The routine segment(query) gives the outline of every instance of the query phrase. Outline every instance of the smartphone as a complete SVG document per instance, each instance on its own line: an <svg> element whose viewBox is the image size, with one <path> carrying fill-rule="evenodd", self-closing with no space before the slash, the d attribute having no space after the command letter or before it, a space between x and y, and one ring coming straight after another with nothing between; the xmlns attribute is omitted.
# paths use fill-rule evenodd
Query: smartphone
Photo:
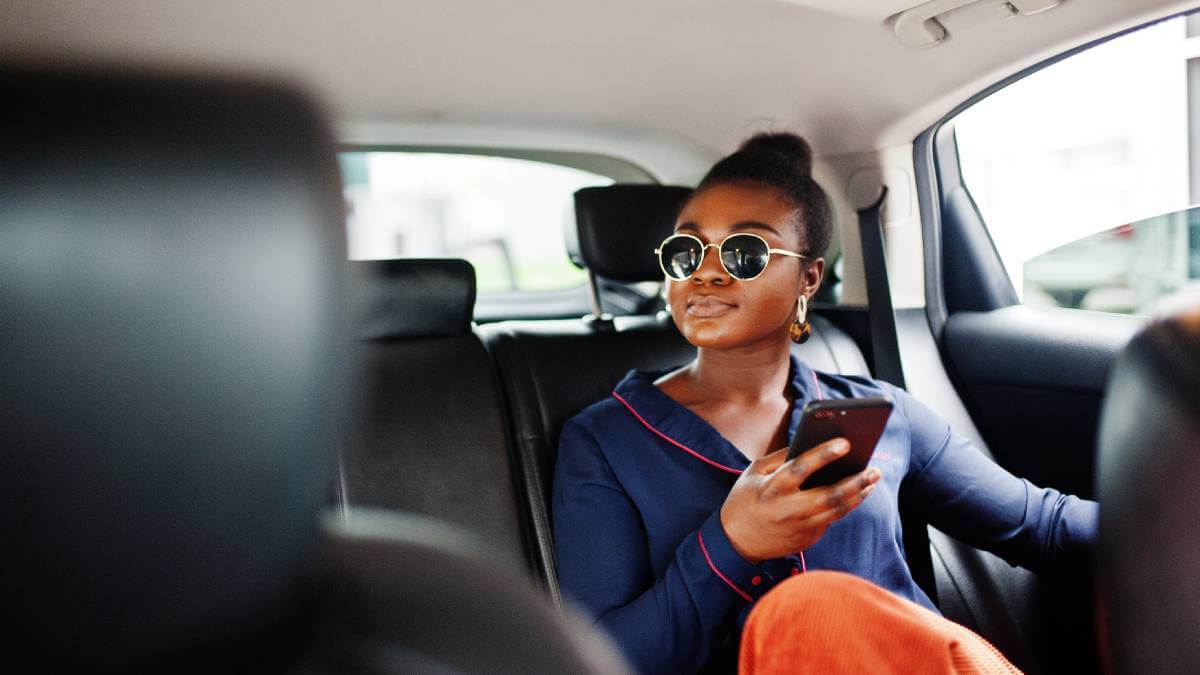
<svg viewBox="0 0 1200 675"><path fill-rule="evenodd" d="M837 437L847 438L851 446L850 451L812 474L800 488L805 489L829 485L865 469L882 434L893 407L891 402L883 398L855 398L813 401L807 404L804 408L801 420L791 443L788 456L789 460L820 444Z"/></svg>

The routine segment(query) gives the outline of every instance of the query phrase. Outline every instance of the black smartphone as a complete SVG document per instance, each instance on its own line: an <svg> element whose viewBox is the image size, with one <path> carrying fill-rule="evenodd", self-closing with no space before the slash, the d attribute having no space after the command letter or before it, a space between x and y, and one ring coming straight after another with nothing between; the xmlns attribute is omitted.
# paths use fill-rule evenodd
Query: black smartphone
<svg viewBox="0 0 1200 675"><path fill-rule="evenodd" d="M791 443L788 456L789 460L820 444L837 437L847 438L851 446L850 451L812 474L800 488L805 489L829 485L865 469L882 434L893 407L891 402L883 398L856 398L813 401L805 406L801 420Z"/></svg>

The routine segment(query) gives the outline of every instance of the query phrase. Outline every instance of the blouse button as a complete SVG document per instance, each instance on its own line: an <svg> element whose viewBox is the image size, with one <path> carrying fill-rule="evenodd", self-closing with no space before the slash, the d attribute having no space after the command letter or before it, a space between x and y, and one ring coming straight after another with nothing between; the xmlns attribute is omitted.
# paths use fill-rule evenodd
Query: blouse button
<svg viewBox="0 0 1200 675"><path fill-rule="evenodd" d="M751 579L751 583L753 586L757 586L761 584L762 580L761 576L756 575Z"/></svg>

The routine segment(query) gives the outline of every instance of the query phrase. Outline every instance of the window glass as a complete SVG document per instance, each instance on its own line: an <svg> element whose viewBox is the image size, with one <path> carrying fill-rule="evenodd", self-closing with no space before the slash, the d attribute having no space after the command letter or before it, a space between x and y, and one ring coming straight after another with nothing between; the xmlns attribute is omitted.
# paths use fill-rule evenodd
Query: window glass
<svg viewBox="0 0 1200 675"><path fill-rule="evenodd" d="M611 185L611 178L575 168L516 158L459 154L387 151L383 152L343 152L341 156L348 210L349 255L353 259L381 259L405 257L462 257L474 264L480 294L510 291L550 291L583 285L586 275L568 261L564 240L565 228L574 224L573 193L581 187Z"/></svg>
<svg viewBox="0 0 1200 675"><path fill-rule="evenodd" d="M1174 309L1175 303L1200 300L1200 213L1200 209L1189 209L1153 217L1088 236L1041 254L1027 261L1023 266L1025 303L1131 314L1153 314Z"/></svg>
<svg viewBox="0 0 1200 675"><path fill-rule="evenodd" d="M1024 302L1137 314L1153 313L1163 297L1191 287L1197 277L1195 229L1189 209L1200 194L1200 120L1200 42L1185 16L1121 36L1047 67L999 91L966 110L953 121L964 183L975 201L1014 286Z"/></svg>

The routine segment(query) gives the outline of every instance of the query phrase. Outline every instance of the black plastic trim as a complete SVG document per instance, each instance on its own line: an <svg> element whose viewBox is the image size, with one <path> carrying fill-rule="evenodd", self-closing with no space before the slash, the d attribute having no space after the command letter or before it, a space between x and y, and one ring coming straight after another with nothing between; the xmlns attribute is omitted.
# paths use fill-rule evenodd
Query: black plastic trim
<svg viewBox="0 0 1200 675"><path fill-rule="evenodd" d="M926 315L932 335L939 344L943 328L948 317L948 310L946 306L941 261L942 252L941 233L940 188L933 158L933 138L939 126L934 126L921 133L914 142L914 172L922 230L924 257L924 288Z"/></svg>
<svg viewBox="0 0 1200 675"><path fill-rule="evenodd" d="M1100 395L1117 354L1146 321L1141 317L1068 309L1013 306L989 312L961 312L952 317L946 326L945 339L956 370L969 386L1000 385L1051 391ZM1006 364L999 370L996 364Z"/></svg>
<svg viewBox="0 0 1200 675"><path fill-rule="evenodd" d="M940 127L933 140L934 169L941 178L940 202L942 259L941 264L945 304L950 315L960 311L986 311L1019 304L1020 299L1002 262L997 248L974 200L962 179L955 133L952 123Z"/></svg>

